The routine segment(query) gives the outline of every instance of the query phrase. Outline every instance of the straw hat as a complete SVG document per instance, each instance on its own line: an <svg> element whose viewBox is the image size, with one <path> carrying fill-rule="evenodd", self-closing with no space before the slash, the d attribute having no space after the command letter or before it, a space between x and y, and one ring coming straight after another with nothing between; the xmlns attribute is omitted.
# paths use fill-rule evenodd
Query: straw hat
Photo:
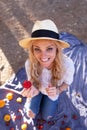
<svg viewBox="0 0 87 130"><path fill-rule="evenodd" d="M36 21L33 27L31 37L29 38L24 39L19 42L19 45L22 47L27 49L31 43L31 41L34 41L38 39L43 39L54 40L58 42L62 48L68 48L69 46L70 45L66 42L59 39L59 34L58 29L53 21L49 19L45 19L47 20L37 21Z"/></svg>

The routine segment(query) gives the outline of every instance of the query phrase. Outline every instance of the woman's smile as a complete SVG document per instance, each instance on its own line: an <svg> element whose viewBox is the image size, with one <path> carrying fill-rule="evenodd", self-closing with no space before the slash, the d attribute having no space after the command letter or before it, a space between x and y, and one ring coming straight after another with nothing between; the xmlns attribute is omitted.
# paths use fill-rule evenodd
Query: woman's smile
<svg viewBox="0 0 87 130"><path fill-rule="evenodd" d="M47 62L51 59L49 58L44 58L40 60L43 62Z"/></svg>

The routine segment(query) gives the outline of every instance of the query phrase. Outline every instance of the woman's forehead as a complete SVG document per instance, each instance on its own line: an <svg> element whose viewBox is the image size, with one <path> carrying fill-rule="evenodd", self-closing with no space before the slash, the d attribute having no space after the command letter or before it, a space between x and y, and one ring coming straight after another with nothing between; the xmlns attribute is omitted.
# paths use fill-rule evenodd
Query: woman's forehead
<svg viewBox="0 0 87 130"><path fill-rule="evenodd" d="M39 45L37 46L46 45L55 45L55 41L51 40L47 40L43 39L44 40L37 40L32 43L32 45Z"/></svg>

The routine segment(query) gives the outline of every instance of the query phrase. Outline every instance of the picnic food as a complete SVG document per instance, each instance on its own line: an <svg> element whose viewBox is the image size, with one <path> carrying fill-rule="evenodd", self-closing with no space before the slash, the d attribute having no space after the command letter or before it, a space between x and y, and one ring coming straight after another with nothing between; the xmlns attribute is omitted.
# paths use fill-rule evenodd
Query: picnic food
<svg viewBox="0 0 87 130"><path fill-rule="evenodd" d="M25 123L21 125L21 130L27 130L27 124Z"/></svg>
<svg viewBox="0 0 87 130"><path fill-rule="evenodd" d="M5 101L4 100L0 100L0 108L3 108L5 105Z"/></svg>
<svg viewBox="0 0 87 130"><path fill-rule="evenodd" d="M12 93L8 93L6 96L6 97L8 100L12 100L13 98L13 94Z"/></svg>
<svg viewBox="0 0 87 130"><path fill-rule="evenodd" d="M22 101L22 98L20 97L19 97L15 100L19 103L23 102Z"/></svg>
<svg viewBox="0 0 87 130"><path fill-rule="evenodd" d="M27 89L31 87L32 85L30 81L26 80L25 80L22 85L23 85L23 87Z"/></svg>

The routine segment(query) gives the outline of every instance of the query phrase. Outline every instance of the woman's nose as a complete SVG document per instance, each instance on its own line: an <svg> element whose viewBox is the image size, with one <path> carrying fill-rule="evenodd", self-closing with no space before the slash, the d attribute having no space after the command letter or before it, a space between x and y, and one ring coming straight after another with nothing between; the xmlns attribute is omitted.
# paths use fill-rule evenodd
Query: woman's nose
<svg viewBox="0 0 87 130"><path fill-rule="evenodd" d="M43 51L42 53L41 51L41 56L44 57L47 55L45 51Z"/></svg>

